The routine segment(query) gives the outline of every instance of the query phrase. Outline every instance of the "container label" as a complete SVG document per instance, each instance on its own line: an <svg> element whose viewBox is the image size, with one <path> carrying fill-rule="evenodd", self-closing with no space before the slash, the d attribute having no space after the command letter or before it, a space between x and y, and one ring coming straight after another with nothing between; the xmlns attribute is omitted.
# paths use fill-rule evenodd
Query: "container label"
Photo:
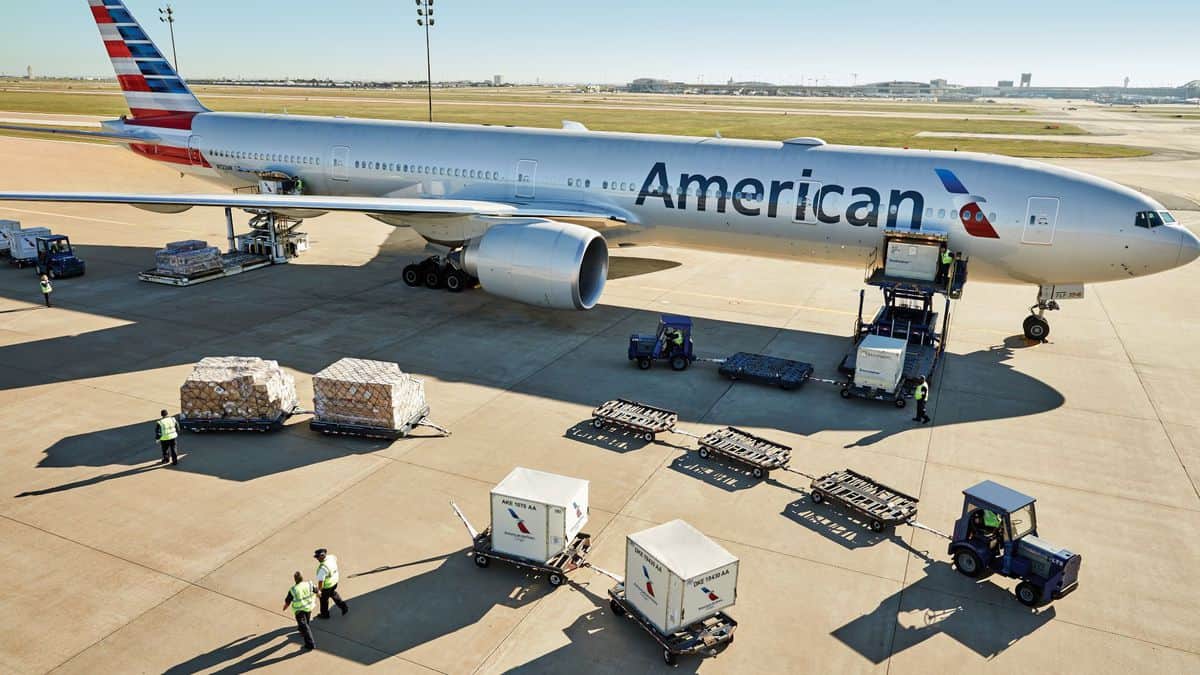
<svg viewBox="0 0 1200 675"><path fill-rule="evenodd" d="M533 505L515 500L502 498L500 503L505 506L508 513L511 519L509 523L510 528L516 527L516 531L506 528L505 533L515 538L523 540L531 540L535 539L519 510L537 513L537 507Z"/></svg>

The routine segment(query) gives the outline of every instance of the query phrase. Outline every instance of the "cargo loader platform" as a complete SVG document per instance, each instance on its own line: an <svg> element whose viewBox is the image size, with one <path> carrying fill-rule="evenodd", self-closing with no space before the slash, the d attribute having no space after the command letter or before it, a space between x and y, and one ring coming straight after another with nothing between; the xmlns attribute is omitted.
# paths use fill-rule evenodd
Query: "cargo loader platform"
<svg viewBox="0 0 1200 675"><path fill-rule="evenodd" d="M675 665L678 656L691 655L714 656L722 648L732 642L737 622L723 611L669 634L662 633L627 600L624 582L620 582L609 590L610 607L615 617L629 617L654 638L663 649L663 658L666 664Z"/></svg>
<svg viewBox="0 0 1200 675"><path fill-rule="evenodd" d="M254 432L267 432L278 431L282 429L286 420L293 416L304 412L297 407L272 418L219 418L211 419L182 417L178 418L180 428L194 433L247 431Z"/></svg>
<svg viewBox="0 0 1200 675"><path fill-rule="evenodd" d="M805 383L813 374L815 368L809 363L765 355L740 352L720 361L719 373L733 380L742 380L764 384L776 385L785 390L796 389Z"/></svg>
<svg viewBox="0 0 1200 675"><path fill-rule="evenodd" d="M432 428L438 431L444 436L449 436L451 432L427 419L431 409L427 406L411 420L398 428L388 428L320 420L315 418L309 422L310 429L327 435L336 435L393 440L405 437L413 430L419 427L425 427Z"/></svg>
<svg viewBox="0 0 1200 675"><path fill-rule="evenodd" d="M565 550L544 563L537 563L530 560L496 551L492 545L492 536L490 526L482 532L477 532L456 504L451 500L451 505L472 538L472 554L475 565L481 568L487 568L493 560L501 561L521 569L544 575L551 586L557 588L565 583L567 574L584 566L586 557L591 548L591 535L579 532Z"/></svg>
<svg viewBox="0 0 1200 675"><path fill-rule="evenodd" d="M791 448L749 433L733 427L724 427L710 432L698 440L698 455L705 460L712 455L721 456L740 464L750 467L753 477L760 479L767 479L771 470L787 468L791 455Z"/></svg>
<svg viewBox="0 0 1200 675"><path fill-rule="evenodd" d="M633 432L636 436L652 443L658 433L674 432L679 415L674 411L626 399L613 399L603 403L592 412L592 426L598 430L607 427L616 428Z"/></svg>
<svg viewBox="0 0 1200 675"><path fill-rule="evenodd" d="M911 522L916 517L918 499L905 494L876 481L872 478L849 469L829 473L813 479L810 488L810 498L814 504L828 503L842 508L859 517L872 532L881 532L890 527Z"/></svg>
<svg viewBox="0 0 1200 675"><path fill-rule="evenodd" d="M190 286L233 276L249 271L269 266L273 264L268 258L261 256L238 252L221 255L222 268L193 275L185 275L162 272L152 268L138 274L139 280L158 284L176 286Z"/></svg>

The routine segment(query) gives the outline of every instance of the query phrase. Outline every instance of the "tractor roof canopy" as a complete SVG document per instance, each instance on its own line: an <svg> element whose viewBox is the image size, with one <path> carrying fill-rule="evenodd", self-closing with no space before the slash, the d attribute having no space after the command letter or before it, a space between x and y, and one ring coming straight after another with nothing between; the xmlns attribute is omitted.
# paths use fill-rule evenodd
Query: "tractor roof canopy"
<svg viewBox="0 0 1200 675"><path fill-rule="evenodd" d="M962 491L972 502L992 505L1001 512L1012 513L1034 502L1034 498L989 480L986 480Z"/></svg>
<svg viewBox="0 0 1200 675"><path fill-rule="evenodd" d="M663 314L660 318L660 323L667 326L690 329L692 325L692 321L690 317L678 315Z"/></svg>

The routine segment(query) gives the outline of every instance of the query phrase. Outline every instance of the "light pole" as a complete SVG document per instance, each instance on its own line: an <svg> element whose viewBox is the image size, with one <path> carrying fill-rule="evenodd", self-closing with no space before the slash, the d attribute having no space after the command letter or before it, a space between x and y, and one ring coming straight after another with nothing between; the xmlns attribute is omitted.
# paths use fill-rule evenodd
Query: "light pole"
<svg viewBox="0 0 1200 675"><path fill-rule="evenodd" d="M416 11L418 16L417 21L418 25L424 27L427 57L427 81L428 103L428 117L430 122L432 122L432 91L429 29L434 25L433 8L434 0L415 0L417 7Z"/></svg>
<svg viewBox="0 0 1200 675"><path fill-rule="evenodd" d="M171 43L172 43L173 63L174 69L178 75L178 68L177 55L173 30L174 16L173 9L169 3L163 8L158 8L160 21L168 24L170 29Z"/></svg>

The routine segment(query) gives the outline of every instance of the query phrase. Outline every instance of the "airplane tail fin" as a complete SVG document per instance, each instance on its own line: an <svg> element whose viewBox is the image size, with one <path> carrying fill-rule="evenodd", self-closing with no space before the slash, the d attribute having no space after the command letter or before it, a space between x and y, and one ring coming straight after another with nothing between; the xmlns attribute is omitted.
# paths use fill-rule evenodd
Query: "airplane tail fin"
<svg viewBox="0 0 1200 675"><path fill-rule="evenodd" d="M122 0L87 0L132 115L126 119L126 124L182 129L190 129L192 119L196 114L209 111L198 99L130 13Z"/></svg>

